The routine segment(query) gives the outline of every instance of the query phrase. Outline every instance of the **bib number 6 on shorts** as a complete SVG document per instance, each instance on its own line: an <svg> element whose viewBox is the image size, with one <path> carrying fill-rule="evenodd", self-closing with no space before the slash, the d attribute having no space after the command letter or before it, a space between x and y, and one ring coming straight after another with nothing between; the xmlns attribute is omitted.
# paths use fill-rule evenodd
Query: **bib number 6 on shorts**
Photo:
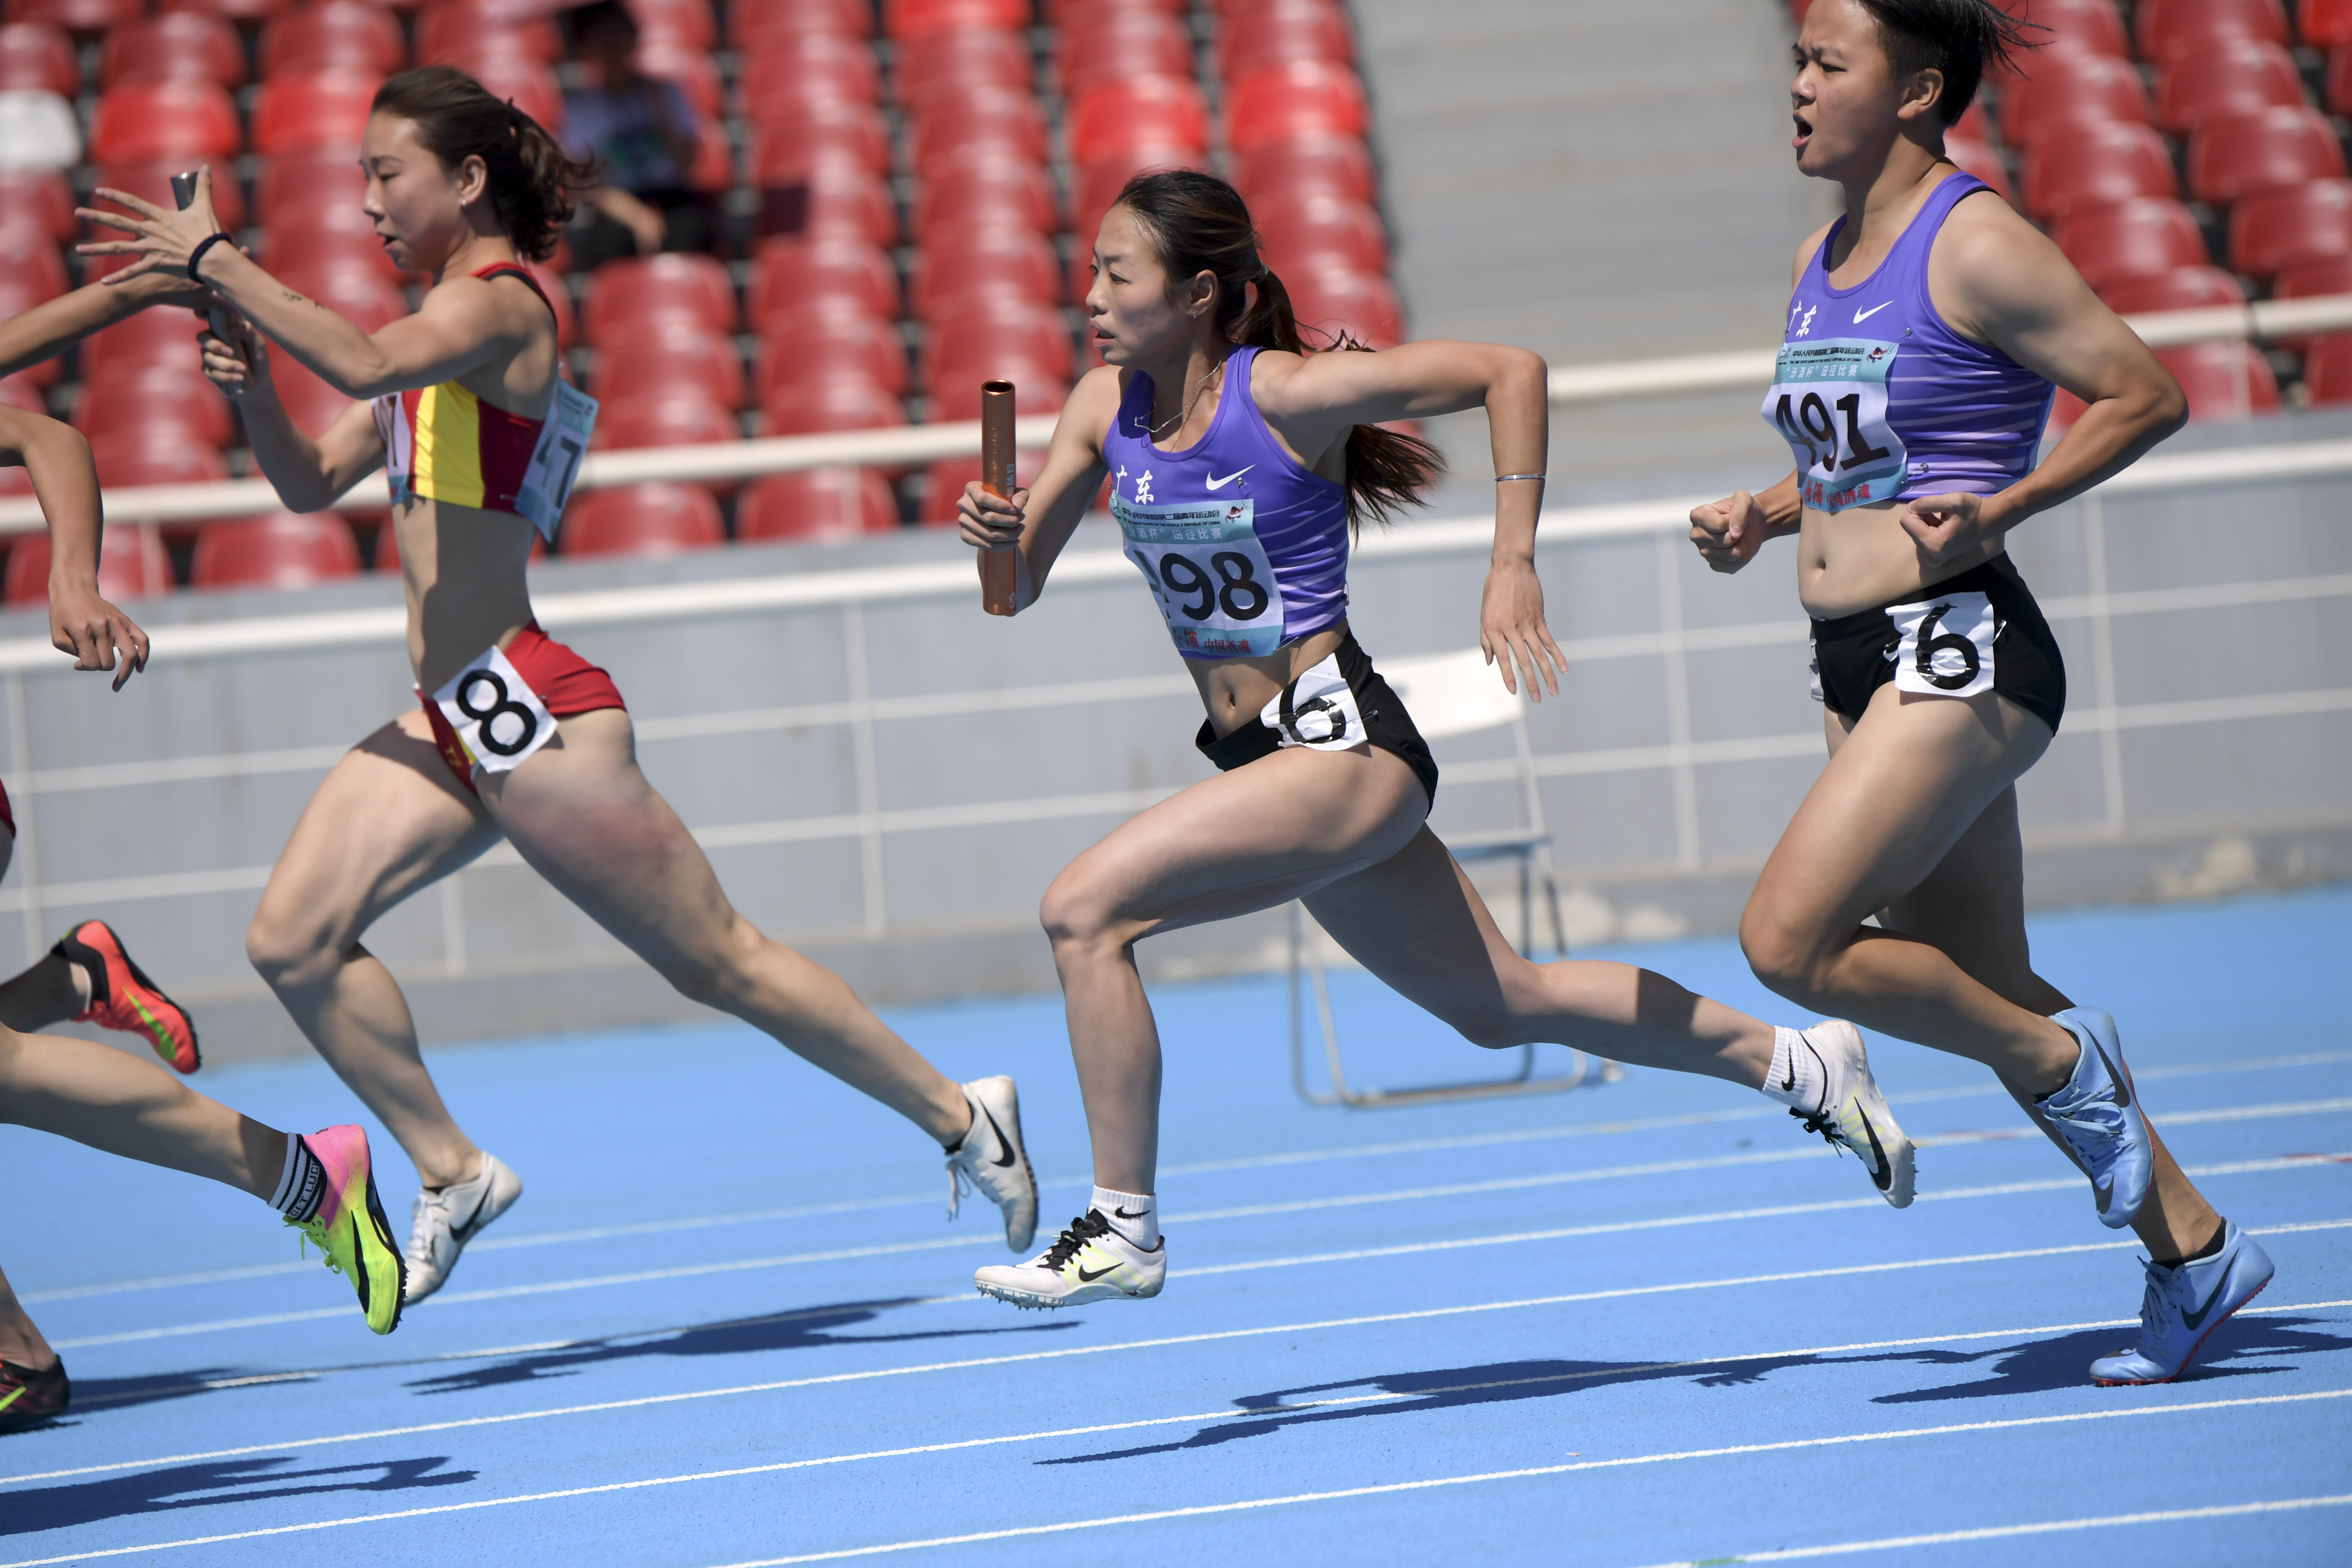
<svg viewBox="0 0 2352 1568"><path fill-rule="evenodd" d="M476 767L490 773L509 772L555 737L557 724L542 700L501 651L493 646L433 694L435 702Z"/></svg>

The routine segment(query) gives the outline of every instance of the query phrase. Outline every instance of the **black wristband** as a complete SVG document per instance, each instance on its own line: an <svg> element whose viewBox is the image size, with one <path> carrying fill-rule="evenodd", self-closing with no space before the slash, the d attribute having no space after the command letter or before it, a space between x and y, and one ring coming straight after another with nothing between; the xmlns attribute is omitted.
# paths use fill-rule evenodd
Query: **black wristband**
<svg viewBox="0 0 2352 1568"><path fill-rule="evenodd" d="M192 252L185 269L188 277L192 282L200 282L199 267L207 251L215 245L223 241L233 241L233 237L226 230L215 232L198 243Z"/></svg>

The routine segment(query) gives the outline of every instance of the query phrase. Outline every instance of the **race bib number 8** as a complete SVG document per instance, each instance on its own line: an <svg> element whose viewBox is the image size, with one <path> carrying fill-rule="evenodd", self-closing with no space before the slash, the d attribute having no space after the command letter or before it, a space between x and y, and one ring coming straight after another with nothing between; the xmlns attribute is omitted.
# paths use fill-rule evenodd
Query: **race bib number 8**
<svg viewBox="0 0 2352 1568"><path fill-rule="evenodd" d="M534 524L548 542L554 542L560 520L578 474L581 460L588 449L599 406L597 401L559 377L554 398L516 495L516 511Z"/></svg>
<svg viewBox="0 0 2352 1568"><path fill-rule="evenodd" d="M1194 657L1260 657L1273 653L1282 642L1284 611L1279 585L1255 529L1252 500L1139 506L1114 493L1111 509L1122 531L1124 552L1150 583L1177 648Z"/></svg>
<svg viewBox="0 0 2352 1568"><path fill-rule="evenodd" d="M1893 500L1906 472L1906 449L1887 421L1886 377L1899 345L1878 340L1831 339L1811 342L1784 342L1780 349L1775 380L1760 412L1788 443L1797 465L1804 506L1832 512L1853 506Z"/></svg>
<svg viewBox="0 0 2352 1568"><path fill-rule="evenodd" d="M500 649L493 647L469 664L434 694L433 700L474 765L492 773L511 770L556 736L556 722L544 703Z"/></svg>
<svg viewBox="0 0 2352 1568"><path fill-rule="evenodd" d="M1956 593L1922 603L1890 606L1886 612L1902 637L1895 658L1895 680L1899 691L1969 698L1994 689L1994 646L1999 628L1994 612L1984 593Z"/></svg>

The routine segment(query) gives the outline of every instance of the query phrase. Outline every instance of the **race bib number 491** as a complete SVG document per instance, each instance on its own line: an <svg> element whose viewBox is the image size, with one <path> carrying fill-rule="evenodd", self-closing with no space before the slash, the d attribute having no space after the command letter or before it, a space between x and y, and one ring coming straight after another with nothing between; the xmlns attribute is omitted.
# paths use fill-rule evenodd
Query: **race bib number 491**
<svg viewBox="0 0 2352 1568"><path fill-rule="evenodd" d="M1832 513L1852 506L1890 500L1896 495L1906 470L1906 447L1888 424L1886 379L1899 345L1885 341L1842 338L1781 344L1774 381L1760 412L1788 443L1797 465L1803 505Z"/></svg>
<svg viewBox="0 0 2352 1568"><path fill-rule="evenodd" d="M1200 658L1264 657L1282 645L1284 613L1279 586L1254 526L1254 502L1247 500L1139 506L1114 493L1110 505L1123 534L1123 550L1149 581L1178 650Z"/></svg>
<svg viewBox="0 0 2352 1568"><path fill-rule="evenodd" d="M556 722L542 700L500 649L493 646L433 694L433 700L475 766L490 773L510 771L556 736Z"/></svg>

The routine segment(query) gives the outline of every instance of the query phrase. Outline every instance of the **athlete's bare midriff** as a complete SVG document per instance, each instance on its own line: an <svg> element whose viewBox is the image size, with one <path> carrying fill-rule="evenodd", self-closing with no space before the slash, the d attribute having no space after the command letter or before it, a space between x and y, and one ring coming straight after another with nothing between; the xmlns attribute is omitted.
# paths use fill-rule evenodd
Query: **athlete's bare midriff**
<svg viewBox="0 0 2352 1568"><path fill-rule="evenodd" d="M1969 570L2000 554L2002 547L1996 537L1932 566L1921 555L1915 541L1895 520L1901 502L1853 506L1832 513L1807 507L1803 513L1798 541L1799 598L1809 616L1818 619L1833 618L1891 604Z"/></svg>
<svg viewBox="0 0 2352 1568"><path fill-rule="evenodd" d="M394 510L393 520L406 595L408 652L421 689L435 691L491 646L504 647L532 616L525 574L535 529L519 515L424 499Z"/></svg>
<svg viewBox="0 0 2352 1568"><path fill-rule="evenodd" d="M1263 658L1206 661L1186 660L1187 668L1200 691L1213 735L1220 738L1246 723L1255 721L1266 704L1276 699L1286 685L1335 652L1348 633L1344 620Z"/></svg>

